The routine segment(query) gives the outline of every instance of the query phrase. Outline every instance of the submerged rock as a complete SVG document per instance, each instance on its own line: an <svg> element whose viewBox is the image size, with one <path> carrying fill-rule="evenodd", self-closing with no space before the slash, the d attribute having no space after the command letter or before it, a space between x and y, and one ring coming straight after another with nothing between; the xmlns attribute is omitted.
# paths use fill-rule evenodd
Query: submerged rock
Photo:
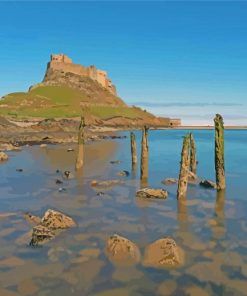
<svg viewBox="0 0 247 296"><path fill-rule="evenodd" d="M210 180L203 180L200 182L200 186L207 188L211 188L216 189L217 188L216 183Z"/></svg>
<svg viewBox="0 0 247 296"><path fill-rule="evenodd" d="M119 160L114 160L109 162L112 164L120 164L122 162Z"/></svg>
<svg viewBox="0 0 247 296"><path fill-rule="evenodd" d="M136 192L136 197L147 198L162 199L166 199L168 196L168 192L166 190L162 189L144 188Z"/></svg>
<svg viewBox="0 0 247 296"><path fill-rule="evenodd" d="M161 183L165 185L170 185L177 184L178 180L175 178L167 178L161 181Z"/></svg>
<svg viewBox="0 0 247 296"><path fill-rule="evenodd" d="M184 259L184 254L182 250L178 247L176 243L172 238L166 237L153 242L153 243L146 247L145 251L143 264L146 266L157 267L170 267L179 265L183 263Z"/></svg>
<svg viewBox="0 0 247 296"><path fill-rule="evenodd" d="M47 147L47 144L44 143L39 145L41 146L39 147L43 148Z"/></svg>
<svg viewBox="0 0 247 296"><path fill-rule="evenodd" d="M56 184L63 184L63 181L62 181L58 179L56 180Z"/></svg>
<svg viewBox="0 0 247 296"><path fill-rule="evenodd" d="M94 180L91 182L91 186L94 187L111 187L116 185L123 184L123 181L121 180L116 179L114 180L100 181Z"/></svg>
<svg viewBox="0 0 247 296"><path fill-rule="evenodd" d="M129 174L129 171L123 170L125 171L121 171L116 174L119 176L129 176L130 172Z"/></svg>
<svg viewBox="0 0 247 296"><path fill-rule="evenodd" d="M70 217L60 212L54 210L49 209L45 213L39 224L33 228L32 234L32 238L30 244L32 246L46 243L47 242L56 236L60 233L60 230L70 228L76 225L73 219Z"/></svg>
<svg viewBox="0 0 247 296"><path fill-rule="evenodd" d="M136 245L136 244L126 238L116 234L115 234L109 238L107 242L107 246L106 250L108 255L111 260L117 263L124 264L130 264L137 263L139 262L141 257L139 248Z"/></svg>
<svg viewBox="0 0 247 296"><path fill-rule="evenodd" d="M64 179L73 179L74 177L74 175L69 171L64 171L63 176Z"/></svg>
<svg viewBox="0 0 247 296"><path fill-rule="evenodd" d="M73 152L75 150L73 148L69 148L68 147L67 152Z"/></svg>
<svg viewBox="0 0 247 296"><path fill-rule="evenodd" d="M4 161L8 160L8 155L6 153L2 152L0 152L0 161Z"/></svg>
<svg viewBox="0 0 247 296"><path fill-rule="evenodd" d="M23 169L16 169L17 172L23 172Z"/></svg>

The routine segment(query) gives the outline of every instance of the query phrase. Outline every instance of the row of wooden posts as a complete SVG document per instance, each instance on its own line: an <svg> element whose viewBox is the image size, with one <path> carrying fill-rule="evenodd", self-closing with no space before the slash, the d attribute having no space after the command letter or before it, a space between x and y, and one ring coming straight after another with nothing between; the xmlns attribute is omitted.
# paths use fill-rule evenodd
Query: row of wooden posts
<svg viewBox="0 0 247 296"><path fill-rule="evenodd" d="M196 146L195 141L191 132L184 137L181 155L180 170L178 182L177 195L177 199L184 199L186 196L189 176L191 172L195 177L197 173ZM224 125L222 116L217 113L214 119L215 133L215 162L216 182L217 190L225 190L225 178L224 155ZM140 178L142 183L145 184L148 178L148 127L144 126L142 130L141 158L140 165ZM76 161L76 170L80 169L83 165L84 136L85 119L82 116L79 128L78 139L78 153ZM131 143L132 169L136 168L137 160L137 152L135 135L132 131L130 135Z"/></svg>

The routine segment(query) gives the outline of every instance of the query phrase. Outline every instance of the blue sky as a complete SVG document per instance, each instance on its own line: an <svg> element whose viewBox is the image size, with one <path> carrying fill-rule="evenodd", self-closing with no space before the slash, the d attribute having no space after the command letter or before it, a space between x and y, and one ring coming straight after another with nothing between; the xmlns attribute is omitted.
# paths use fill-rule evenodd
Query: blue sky
<svg viewBox="0 0 247 296"><path fill-rule="evenodd" d="M247 2L201 2L173 2L102 2L19 2L0 2L0 96L10 92L26 90L29 86L40 81L43 77L50 54L63 52L68 55L77 63L88 65L93 64L108 71L109 75L117 86L119 95L129 104L138 104L162 116L182 117L184 124L211 123L213 114L219 112L223 114L226 124L247 124Z"/></svg>

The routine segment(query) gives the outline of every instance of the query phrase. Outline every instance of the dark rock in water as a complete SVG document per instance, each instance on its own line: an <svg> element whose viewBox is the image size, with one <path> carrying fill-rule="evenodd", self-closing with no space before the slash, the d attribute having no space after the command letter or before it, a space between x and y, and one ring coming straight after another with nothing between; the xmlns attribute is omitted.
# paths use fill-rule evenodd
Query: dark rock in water
<svg viewBox="0 0 247 296"><path fill-rule="evenodd" d="M93 180L91 183L91 186L94 187L110 187L118 185L123 184L123 181L121 180L117 180L118 179L114 180L100 181Z"/></svg>
<svg viewBox="0 0 247 296"><path fill-rule="evenodd" d="M16 169L17 172L23 172L23 169Z"/></svg>
<svg viewBox="0 0 247 296"><path fill-rule="evenodd" d="M165 185L170 185L177 184L178 180L175 178L167 178L161 181L161 183Z"/></svg>
<svg viewBox="0 0 247 296"><path fill-rule="evenodd" d="M55 237L55 232L48 228L42 225L38 225L33 228L32 237L32 238L30 242L31 247L32 246L36 246L40 244L43 244L49 241L53 238Z"/></svg>
<svg viewBox="0 0 247 296"><path fill-rule="evenodd" d="M143 264L146 266L155 267L171 267L181 265L184 261L184 252L178 247L176 243L172 238L166 237L165 237L154 242L148 246L146 247L145 251Z"/></svg>
<svg viewBox="0 0 247 296"><path fill-rule="evenodd" d="M0 152L0 161L7 161L8 159L8 155L6 153L2 152Z"/></svg>
<svg viewBox="0 0 247 296"><path fill-rule="evenodd" d="M62 181L58 179L56 180L56 184L63 184L63 181Z"/></svg>
<svg viewBox="0 0 247 296"><path fill-rule="evenodd" d="M101 191L99 192L97 192L97 196L103 196L105 193Z"/></svg>
<svg viewBox="0 0 247 296"><path fill-rule="evenodd" d="M126 265L130 264L137 263L140 261L141 256L140 251L136 244L124 237L115 234L109 238L107 242L106 252L109 257L109 259L113 261L114 263L118 263Z"/></svg>
<svg viewBox="0 0 247 296"><path fill-rule="evenodd" d="M150 199L148 198L161 199L166 199L168 196L168 192L166 190L162 189L144 188L136 192L136 197L145 198Z"/></svg>
<svg viewBox="0 0 247 296"><path fill-rule="evenodd" d="M70 228L76 225L73 219L70 217L60 212L49 209L45 213L43 217L40 221L38 225L33 228L32 234L32 238L30 244L31 245L33 246L46 243L47 242L59 234L61 230L65 229Z"/></svg>
<svg viewBox="0 0 247 296"><path fill-rule="evenodd" d="M63 175L63 178L68 179L73 179L74 177L74 175L69 171L65 171Z"/></svg>
<svg viewBox="0 0 247 296"><path fill-rule="evenodd" d="M120 164L122 162L119 160L113 160L115 161L110 161L111 164Z"/></svg>
<svg viewBox="0 0 247 296"><path fill-rule="evenodd" d="M59 173L61 171L57 169L56 172L57 173Z"/></svg>
<svg viewBox="0 0 247 296"><path fill-rule="evenodd" d="M207 188L217 189L215 188L217 188L216 183L210 180L203 180L200 182L200 186Z"/></svg>
<svg viewBox="0 0 247 296"><path fill-rule="evenodd" d="M119 176L129 176L130 174L128 171L124 170L125 171L121 171L116 174Z"/></svg>

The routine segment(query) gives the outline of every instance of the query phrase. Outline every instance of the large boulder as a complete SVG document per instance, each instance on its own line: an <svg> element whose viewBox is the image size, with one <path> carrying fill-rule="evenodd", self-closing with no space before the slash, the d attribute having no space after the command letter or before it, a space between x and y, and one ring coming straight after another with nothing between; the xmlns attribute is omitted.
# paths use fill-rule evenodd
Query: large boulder
<svg viewBox="0 0 247 296"><path fill-rule="evenodd" d="M216 189L217 187L216 183L210 180L203 180L199 183L200 185L201 186L205 188L209 188Z"/></svg>
<svg viewBox="0 0 247 296"><path fill-rule="evenodd" d="M168 197L168 192L166 190L162 189L145 188L138 190L136 193L136 197L144 198L165 199Z"/></svg>
<svg viewBox="0 0 247 296"><path fill-rule="evenodd" d="M6 153L2 152L0 152L0 161L4 161L8 160L8 155Z"/></svg>
<svg viewBox="0 0 247 296"><path fill-rule="evenodd" d="M124 265L127 264L139 263L141 257L139 248L136 245L136 244L126 238L116 234L115 234L109 238L107 242L107 244L106 251L109 258L109 259L115 263L119 263Z"/></svg>
<svg viewBox="0 0 247 296"><path fill-rule="evenodd" d="M182 250L178 247L176 243L172 238L166 237L165 237L154 242L148 246L146 247L145 251L143 264L146 266L155 267L170 267L177 266L182 264L184 260L184 254Z"/></svg>

